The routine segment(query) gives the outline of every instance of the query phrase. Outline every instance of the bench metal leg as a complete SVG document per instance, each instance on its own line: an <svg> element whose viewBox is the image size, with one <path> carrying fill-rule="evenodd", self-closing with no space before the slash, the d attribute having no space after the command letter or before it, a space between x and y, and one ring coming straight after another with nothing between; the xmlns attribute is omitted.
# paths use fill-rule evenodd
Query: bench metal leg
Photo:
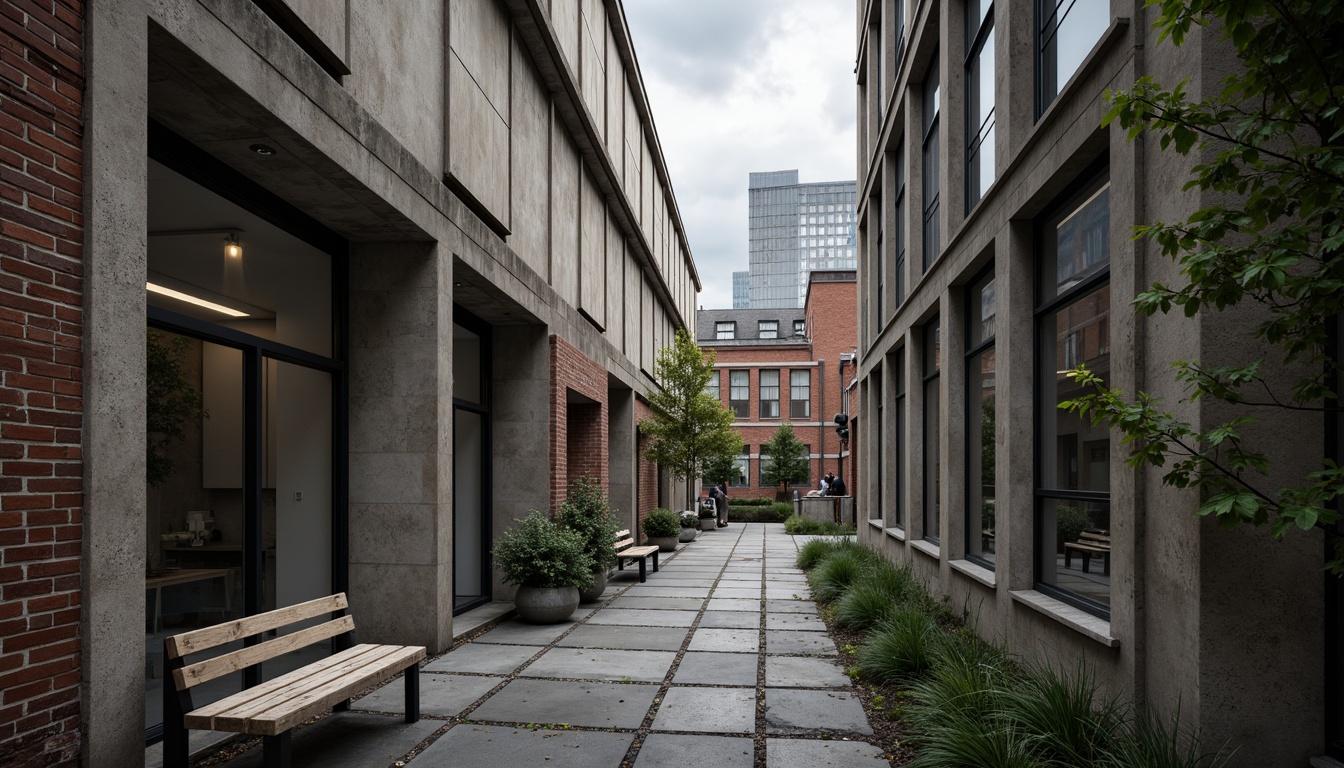
<svg viewBox="0 0 1344 768"><path fill-rule="evenodd" d="M1081 552L1082 560L1082 570L1085 574L1089 572L1090 557L1090 553L1084 551Z"/></svg>
<svg viewBox="0 0 1344 768"><path fill-rule="evenodd" d="M291 731L286 731L276 736L263 736L263 762L264 768L291 768Z"/></svg>
<svg viewBox="0 0 1344 768"><path fill-rule="evenodd" d="M333 707L333 711L338 712L342 712L349 711L351 706L351 699L346 699L336 703Z"/></svg>
<svg viewBox="0 0 1344 768"><path fill-rule="evenodd" d="M404 674L405 696L405 723L417 723L420 718L420 697L419 674L419 664L411 664Z"/></svg>
<svg viewBox="0 0 1344 768"><path fill-rule="evenodd" d="M639 579L640 583L644 583L646 579L646 558L640 558L638 562L639 562Z"/></svg>
<svg viewBox="0 0 1344 768"><path fill-rule="evenodd" d="M189 768L189 732L184 723L185 712L192 710L190 692L179 692L174 682L173 671L184 666L181 658L175 659L169 658L165 642L164 658L167 659L162 686L162 704L164 733L162 742L163 768Z"/></svg>
<svg viewBox="0 0 1344 768"><path fill-rule="evenodd" d="M618 570L623 571L624 569L625 560L618 557Z"/></svg>
<svg viewBox="0 0 1344 768"><path fill-rule="evenodd" d="M656 574L659 570L659 553L655 551L652 555L653 559L653 570Z"/></svg>

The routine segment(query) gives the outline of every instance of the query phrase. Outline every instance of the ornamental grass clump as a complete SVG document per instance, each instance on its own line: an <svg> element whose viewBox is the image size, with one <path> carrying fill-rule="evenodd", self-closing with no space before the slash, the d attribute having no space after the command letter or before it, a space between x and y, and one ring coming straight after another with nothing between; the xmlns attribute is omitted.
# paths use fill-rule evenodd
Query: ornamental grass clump
<svg viewBox="0 0 1344 768"><path fill-rule="evenodd" d="M805 570L811 570L822 560L833 552L836 545L830 541L815 539L803 544L800 548L795 560L795 565L799 568Z"/></svg>
<svg viewBox="0 0 1344 768"><path fill-rule="evenodd" d="M1070 673L1047 664L1037 669L1002 693L1003 716L1010 720L1033 742L1042 758L1055 764L1070 765L1093 765L1100 753L1108 748L1122 721L1122 710L1116 699L1100 696L1098 684L1088 667L1081 664Z"/></svg>
<svg viewBox="0 0 1344 768"><path fill-rule="evenodd" d="M564 587L586 588L592 582L594 567L593 561L586 549L584 538L579 534L561 527L537 510L533 510L511 530L504 531L499 537L493 552L494 563L501 571L506 582L520 586L541 588Z"/></svg>
<svg viewBox="0 0 1344 768"><path fill-rule="evenodd" d="M585 541L585 548L594 563L594 571L604 571L616 564L614 545L618 522L598 481L591 477L581 477L573 483L557 519L563 527L578 534Z"/></svg>
<svg viewBox="0 0 1344 768"><path fill-rule="evenodd" d="M1181 728L1179 707L1174 714L1169 729L1164 721L1146 710L1142 711L1131 705L1127 710L1122 730L1103 753L1097 764L1103 768L1222 768L1230 762L1235 750L1224 747L1213 753L1204 753L1198 739L1188 734Z"/></svg>
<svg viewBox="0 0 1344 768"><path fill-rule="evenodd" d="M835 602L835 621L840 628L851 630L866 631L892 618L902 605L907 602L909 593L913 590L916 584L908 568L895 566L885 561L877 561Z"/></svg>
<svg viewBox="0 0 1344 768"><path fill-rule="evenodd" d="M885 683L901 682L921 675L929 669L932 658L932 647L937 641L938 627L928 615L917 610L902 608L886 623L875 629L861 646L856 655L856 666L861 676L874 681Z"/></svg>
<svg viewBox="0 0 1344 768"><path fill-rule="evenodd" d="M829 602L837 599L874 563L874 556L862 548L855 546L842 548L824 559L808 574L808 578L817 599L822 602Z"/></svg>

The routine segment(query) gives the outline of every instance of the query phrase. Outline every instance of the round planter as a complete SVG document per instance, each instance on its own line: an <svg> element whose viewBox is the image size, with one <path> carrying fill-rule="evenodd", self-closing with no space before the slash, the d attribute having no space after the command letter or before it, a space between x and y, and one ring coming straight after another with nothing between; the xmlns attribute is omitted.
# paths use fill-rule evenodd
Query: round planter
<svg viewBox="0 0 1344 768"><path fill-rule="evenodd" d="M671 552L675 551L678 540L678 536L655 537L649 536L649 544L658 546L661 552Z"/></svg>
<svg viewBox="0 0 1344 768"><path fill-rule="evenodd" d="M688 543L694 540L698 534L697 529L693 528L682 528L677 539L683 543Z"/></svg>
<svg viewBox="0 0 1344 768"><path fill-rule="evenodd" d="M536 624L550 624L565 621L579 606L579 590L574 587L522 587L518 588L515 598L515 604L519 618L526 622Z"/></svg>
<svg viewBox="0 0 1344 768"><path fill-rule="evenodd" d="M607 569L603 568L593 573L593 583L589 588L579 591L580 603L589 603L594 602L599 599L604 592L607 585L608 576Z"/></svg>
<svg viewBox="0 0 1344 768"><path fill-rule="evenodd" d="M714 530L717 526L716 518L710 517L712 518L701 518L699 521L701 531L709 531Z"/></svg>

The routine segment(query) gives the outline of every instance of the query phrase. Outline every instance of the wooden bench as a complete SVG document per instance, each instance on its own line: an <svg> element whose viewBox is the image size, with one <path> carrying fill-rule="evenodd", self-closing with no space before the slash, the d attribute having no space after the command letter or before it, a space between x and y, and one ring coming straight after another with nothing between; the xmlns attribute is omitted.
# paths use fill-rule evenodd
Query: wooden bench
<svg viewBox="0 0 1344 768"><path fill-rule="evenodd" d="M268 768L290 767L291 728L331 709L346 710L353 694L383 682L405 670L406 723L419 721L419 662L426 657L426 648L417 646L354 644L354 618L346 614L348 605L345 593L338 594L166 638L164 642L168 674L163 686L164 721L163 758L164 768L188 768L188 732L192 729L221 731L263 736L263 763ZM332 638L338 650L326 658L198 708L192 702L191 688L209 681L255 667L259 681L260 663ZM335 614L329 621L266 640L260 637L288 625ZM242 640L242 648L190 663L188 657Z"/></svg>
<svg viewBox="0 0 1344 768"><path fill-rule="evenodd" d="M640 584L646 581L646 558L651 555L653 559L653 569L655 573L659 571L658 559L659 547L655 545L637 546L628 529L616 532L614 546L619 570L623 570L626 560L638 560Z"/></svg>
<svg viewBox="0 0 1344 768"><path fill-rule="evenodd" d="M1090 559L1093 554L1100 554L1103 558L1103 575L1109 576L1109 555L1112 548L1109 533L1084 531L1080 533L1078 541L1064 543L1065 567L1069 568L1071 559L1071 551L1076 550L1082 555L1082 569L1084 573L1088 573Z"/></svg>

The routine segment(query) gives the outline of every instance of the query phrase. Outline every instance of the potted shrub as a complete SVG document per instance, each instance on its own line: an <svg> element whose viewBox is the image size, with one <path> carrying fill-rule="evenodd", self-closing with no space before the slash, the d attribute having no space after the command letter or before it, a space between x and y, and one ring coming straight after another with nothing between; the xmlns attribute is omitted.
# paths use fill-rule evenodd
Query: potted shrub
<svg viewBox="0 0 1344 768"><path fill-rule="evenodd" d="M618 524L607 499L598 481L591 477L582 477L574 482L557 518L563 527L580 535L584 541L586 551L593 561L592 582L588 588L580 590L580 602L594 602L604 593L607 583L608 571L616 563L614 543Z"/></svg>
<svg viewBox="0 0 1344 768"><path fill-rule="evenodd" d="M658 508L648 514L644 521L644 531L649 544L657 545L662 552L670 552L675 551L680 528L680 520L676 514L666 509Z"/></svg>
<svg viewBox="0 0 1344 768"><path fill-rule="evenodd" d="M692 511L682 512L679 516L681 526L678 539L683 543L688 543L692 541L696 538L698 530L698 519L696 513Z"/></svg>
<svg viewBox="0 0 1344 768"><path fill-rule="evenodd" d="M566 620L579 605L579 589L591 584L593 564L581 535L561 527L537 510L533 510L513 528L500 535L493 550L494 561L501 571L505 581L518 586L515 603L519 617L525 621L538 624L555 623Z"/></svg>

